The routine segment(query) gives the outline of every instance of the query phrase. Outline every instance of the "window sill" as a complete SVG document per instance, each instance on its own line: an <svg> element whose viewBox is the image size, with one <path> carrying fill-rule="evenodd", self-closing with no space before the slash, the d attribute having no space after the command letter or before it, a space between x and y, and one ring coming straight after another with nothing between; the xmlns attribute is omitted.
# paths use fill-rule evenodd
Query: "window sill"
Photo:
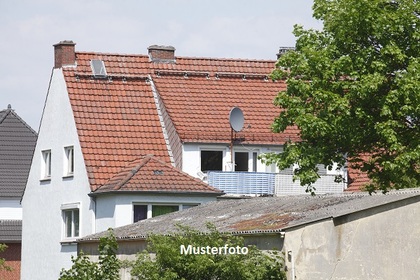
<svg viewBox="0 0 420 280"><path fill-rule="evenodd" d="M47 182L51 181L51 177L47 177L39 180L41 181L39 182Z"/></svg>
<svg viewBox="0 0 420 280"><path fill-rule="evenodd" d="M60 243L62 245L76 245L77 243L77 238L80 238L78 237L76 238L71 238L62 240Z"/></svg>
<svg viewBox="0 0 420 280"><path fill-rule="evenodd" d="M66 179L70 179L74 177L74 175L72 174L67 174L69 175L65 175L61 178Z"/></svg>

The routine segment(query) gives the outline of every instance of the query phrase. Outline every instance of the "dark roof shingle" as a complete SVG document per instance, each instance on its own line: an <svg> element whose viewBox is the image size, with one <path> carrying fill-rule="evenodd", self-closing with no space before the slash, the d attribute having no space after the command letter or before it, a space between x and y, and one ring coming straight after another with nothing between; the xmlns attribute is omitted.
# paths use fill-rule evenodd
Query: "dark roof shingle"
<svg viewBox="0 0 420 280"><path fill-rule="evenodd" d="M18 198L22 196L27 180L34 150L37 138L37 133L11 109L8 109L0 111L0 197Z"/></svg>
<svg viewBox="0 0 420 280"><path fill-rule="evenodd" d="M0 243L14 242L18 242L22 240L22 221L20 220L0 220Z"/></svg>

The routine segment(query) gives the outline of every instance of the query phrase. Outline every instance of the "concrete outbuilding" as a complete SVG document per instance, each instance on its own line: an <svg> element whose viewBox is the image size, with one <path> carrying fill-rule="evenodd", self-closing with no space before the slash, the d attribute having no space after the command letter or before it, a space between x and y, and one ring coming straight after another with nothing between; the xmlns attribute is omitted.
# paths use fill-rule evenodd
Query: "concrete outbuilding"
<svg viewBox="0 0 420 280"><path fill-rule="evenodd" d="M420 261L420 223L418 218L420 214L420 190L395 191L385 194L370 195L366 193L325 195L312 197L308 196L273 197L230 200L213 202L180 212L176 212L115 229L114 231L119 243L119 257L123 259L135 258L135 253L145 248L147 235L153 233L167 234L176 231L176 224L181 224L205 231L207 222L213 223L219 231L244 236L246 243L255 245L263 250L278 249L284 252L288 279L420 279L420 273L417 268ZM94 257L97 253L98 239L106 233L100 233L78 240L78 250L82 250Z"/></svg>

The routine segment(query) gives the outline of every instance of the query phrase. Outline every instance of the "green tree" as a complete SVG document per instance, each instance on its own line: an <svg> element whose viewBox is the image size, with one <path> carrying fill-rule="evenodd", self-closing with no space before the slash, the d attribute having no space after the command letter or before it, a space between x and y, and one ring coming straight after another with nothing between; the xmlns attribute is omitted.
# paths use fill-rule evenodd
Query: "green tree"
<svg viewBox="0 0 420 280"><path fill-rule="evenodd" d="M280 92L275 100L275 104L283 109L274 122L272 131L281 132L291 126L297 126L300 130L300 141L286 143L283 153L277 155L269 154L262 158L268 163L276 163L282 170L297 162L299 169L294 173L303 185L308 185L308 191L314 191L310 184L318 179L316 164L323 164L331 170L335 161L340 168L348 164L367 173L372 182L365 187L371 192L378 190L385 192L391 189L420 187L420 6L420 2L408 0L314 0L313 16L323 22L323 30L306 30L301 26L294 26L294 34L297 38L295 50L288 52L279 59L276 68L271 75L274 80L286 79L287 90ZM368 155L369 159L364 159L363 155Z"/></svg>
<svg viewBox="0 0 420 280"><path fill-rule="evenodd" d="M148 237L148 247L145 252L138 254L137 259L133 265L131 274L139 279L150 280L174 280L178 279L199 280L229 279L231 280L286 279L283 269L283 264L282 259L277 251L273 251L271 255L264 253L253 246L248 247L248 254L208 254L189 254L181 253L181 245L186 246L191 245L195 247L223 247L227 245L231 247L244 247L244 242L243 238L231 235L222 234L212 225L208 224L207 226L209 233L205 234L187 227L179 226L178 231L170 235L152 235Z"/></svg>
<svg viewBox="0 0 420 280"><path fill-rule="evenodd" d="M11 271L11 268L10 267L6 265L6 260L4 258L0 258L0 271L2 270ZM7 245L3 244L0 244L0 253L4 252L7 248Z"/></svg>
<svg viewBox="0 0 420 280"><path fill-rule="evenodd" d="M107 235L101 238L98 248L99 254L99 262L94 262L81 251L76 258L72 256L72 262L73 264L71 268L67 270L62 269L59 280L115 280L119 279L119 271L121 264L115 255L118 249L118 245L114 233L110 228Z"/></svg>

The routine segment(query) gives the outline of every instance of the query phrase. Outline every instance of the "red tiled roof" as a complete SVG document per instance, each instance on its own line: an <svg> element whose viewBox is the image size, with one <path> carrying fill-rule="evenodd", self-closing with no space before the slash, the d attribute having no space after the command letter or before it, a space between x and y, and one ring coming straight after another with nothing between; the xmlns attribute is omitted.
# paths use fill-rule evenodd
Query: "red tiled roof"
<svg viewBox="0 0 420 280"><path fill-rule="evenodd" d="M367 184L371 182L366 172L362 172L360 169L356 169L352 164L349 164L348 170L348 174L349 182L348 187L345 191L358 191L363 190L366 186ZM371 157L367 154L361 154L359 158L363 161L368 161ZM361 162L358 163L361 164Z"/></svg>
<svg viewBox="0 0 420 280"><path fill-rule="evenodd" d="M64 67L63 71L80 141L92 191L103 185L130 162L146 154L153 154L166 163L171 161L157 110L150 80L154 83L171 121L181 141L186 142L230 142L229 111L237 105L244 111L245 129L237 135L247 144L282 144L290 138L296 140L299 132L295 129L291 129L282 134L272 133L270 128L274 119L279 113L279 109L272 104L277 93L285 87L284 82L273 82L267 78L274 67L275 61L270 61L176 57L176 63L152 63L147 55L129 55L76 52L76 66ZM108 76L104 79L94 78L90 64L91 59L99 59L104 61Z"/></svg>
<svg viewBox="0 0 420 280"><path fill-rule="evenodd" d="M290 138L297 140L298 130L290 129L281 134L271 132L271 126L275 118L280 112L279 108L273 105L274 96L286 86L282 83L266 81L264 76L243 78L239 77L224 77L216 78L212 76L208 78L201 76L194 76L185 78L181 76L166 76L162 75L153 79L180 137L185 142L230 142L231 136L231 130L229 122L229 112L234 107L240 107L244 114L244 129L237 134L237 138L243 138L242 143L271 144L282 144ZM267 68L268 73L271 68Z"/></svg>
<svg viewBox="0 0 420 280"><path fill-rule="evenodd" d="M183 172L153 156L147 155L131 162L94 193L109 192L121 192L132 191L155 192L171 192L204 193L211 195L220 195L222 192Z"/></svg>
<svg viewBox="0 0 420 280"><path fill-rule="evenodd" d="M170 162L169 156L153 97L150 87L143 78L136 79L126 82L121 79L115 79L111 82L107 79L93 79L90 67L90 60L99 57L95 54L81 54L77 53L77 67L63 68L70 100L72 106L77 129L90 182L93 191L108 181L111 176L119 171L129 162L145 154L154 154L166 162ZM147 57L140 57L108 56L106 61L107 69L111 73L133 73L144 64L148 65ZM126 65L134 65L131 67L118 66L120 60L130 60Z"/></svg>

